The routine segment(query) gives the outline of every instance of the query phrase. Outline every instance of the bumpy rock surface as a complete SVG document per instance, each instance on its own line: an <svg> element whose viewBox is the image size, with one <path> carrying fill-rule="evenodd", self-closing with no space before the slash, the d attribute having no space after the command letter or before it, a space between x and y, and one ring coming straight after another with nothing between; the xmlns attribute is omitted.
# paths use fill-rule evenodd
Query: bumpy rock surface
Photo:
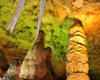
<svg viewBox="0 0 100 80"><path fill-rule="evenodd" d="M38 36L36 40L34 42L31 48L27 54L21 66L21 70L20 74L19 78L20 76L20 80L27 80L25 79L30 80L53 80L54 79L52 75L51 74L47 72L46 59L46 54L44 46L45 35L43 31L40 31Z"/></svg>
<svg viewBox="0 0 100 80"><path fill-rule="evenodd" d="M43 31L42 30L39 34L38 38L35 40L31 48L27 54L21 66L20 78L29 79L34 79L35 80L41 78L45 76L47 72L46 69L47 69L46 66L46 57L44 45L44 39L45 35Z"/></svg>
<svg viewBox="0 0 100 80"><path fill-rule="evenodd" d="M68 45L67 50L67 56L66 54L67 62L66 67L67 75L67 79L65 80L77 80L75 79L80 80L89 80L89 78L87 74L88 74L89 67L87 61L88 63L88 59L86 45L85 36L83 28L81 24L82 24L80 21L76 20L74 25L70 28L68 33L69 37Z"/></svg>
<svg viewBox="0 0 100 80"><path fill-rule="evenodd" d="M84 73L73 73L72 75L67 78L67 80L90 80L88 75L87 75Z"/></svg>
<svg viewBox="0 0 100 80"><path fill-rule="evenodd" d="M19 80L19 76L20 72L21 62L17 59L15 60L14 61L10 66L6 72L4 76L1 80Z"/></svg>

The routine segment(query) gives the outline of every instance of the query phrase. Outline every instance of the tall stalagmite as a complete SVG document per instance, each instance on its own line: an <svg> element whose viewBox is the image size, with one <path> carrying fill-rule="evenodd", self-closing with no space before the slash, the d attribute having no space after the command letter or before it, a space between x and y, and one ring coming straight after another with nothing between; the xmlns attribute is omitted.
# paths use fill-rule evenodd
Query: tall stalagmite
<svg viewBox="0 0 100 80"><path fill-rule="evenodd" d="M47 72L46 69L46 57L44 45L45 35L43 31L41 31L40 33L39 31L39 36L38 37L34 42L31 48L27 54L21 66L20 78L29 79L34 79L35 80L41 78L45 76Z"/></svg>
<svg viewBox="0 0 100 80"><path fill-rule="evenodd" d="M30 80L54 80L54 77L51 75L52 74L47 71L46 58L46 52L44 47L45 45L44 46L45 40L45 35L43 31L40 31L38 36L36 40L34 41L32 46L31 47L24 60L21 66L21 70L20 74L19 78L20 76L20 80L27 80L25 79Z"/></svg>
<svg viewBox="0 0 100 80"><path fill-rule="evenodd" d="M78 20L75 20L75 22L73 26L71 26L68 33L69 37L67 49L66 59L67 57L66 67L67 75L66 73L67 79L65 80L90 80L88 74L89 67L87 61L88 63L88 58L86 44L84 29L83 30L82 22Z"/></svg>

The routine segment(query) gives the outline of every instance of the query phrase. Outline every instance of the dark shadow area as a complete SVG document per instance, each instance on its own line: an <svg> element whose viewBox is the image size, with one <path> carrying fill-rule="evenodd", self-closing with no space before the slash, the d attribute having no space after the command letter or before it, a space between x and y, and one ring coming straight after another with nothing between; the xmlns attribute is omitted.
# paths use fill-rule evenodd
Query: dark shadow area
<svg viewBox="0 0 100 80"><path fill-rule="evenodd" d="M1 49L0 51L0 77L3 77L5 72L7 71L8 67L7 61L5 57L4 53Z"/></svg>
<svg viewBox="0 0 100 80"><path fill-rule="evenodd" d="M2 50L0 50L0 70L1 68L3 72L7 72L5 71L9 68L8 67L7 61L4 54Z"/></svg>
<svg viewBox="0 0 100 80"><path fill-rule="evenodd" d="M55 80L66 80L67 78L66 79L66 74L60 76Z"/></svg>
<svg viewBox="0 0 100 80"><path fill-rule="evenodd" d="M89 70L88 75L89 73L90 80L100 80L100 73L97 73L91 70Z"/></svg>

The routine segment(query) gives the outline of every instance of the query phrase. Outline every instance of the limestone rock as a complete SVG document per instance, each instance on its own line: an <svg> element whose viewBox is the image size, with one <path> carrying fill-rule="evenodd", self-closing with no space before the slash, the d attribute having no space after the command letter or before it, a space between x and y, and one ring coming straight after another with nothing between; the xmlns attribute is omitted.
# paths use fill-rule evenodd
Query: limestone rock
<svg viewBox="0 0 100 80"><path fill-rule="evenodd" d="M67 76L67 80L90 80L88 76L89 75L85 75L88 74L89 66L87 62L88 62L88 58L87 54L86 43L85 36L83 28L81 21L80 21L76 19L76 20L73 26L71 26L71 28L69 30L68 34L69 36L67 49L66 60L67 58L66 66Z"/></svg>
<svg viewBox="0 0 100 80"><path fill-rule="evenodd" d="M74 73L70 76L67 76L69 77L65 80L90 80L88 75L84 73Z"/></svg>
<svg viewBox="0 0 100 80"><path fill-rule="evenodd" d="M35 77L35 79L24 79L20 78L19 80L56 80L48 71L45 76L41 78L39 78L39 79Z"/></svg>
<svg viewBox="0 0 100 80"><path fill-rule="evenodd" d="M44 40L45 35L43 31L40 31L38 36L36 40L34 42L31 48L27 54L21 66L20 79L30 79L34 80L39 79L45 76L47 72L46 61L46 55L44 46L44 42L45 38Z"/></svg>
<svg viewBox="0 0 100 80"><path fill-rule="evenodd" d="M75 7L80 8L81 8L83 4L83 0L76 0L76 1L72 3Z"/></svg>
<svg viewBox="0 0 100 80"><path fill-rule="evenodd" d="M91 3L93 3L100 2L100 0L83 0Z"/></svg>
<svg viewBox="0 0 100 80"><path fill-rule="evenodd" d="M4 80L19 80L20 69L21 63L17 58L15 61L14 59L14 61L10 66L6 72L3 78L1 79Z"/></svg>

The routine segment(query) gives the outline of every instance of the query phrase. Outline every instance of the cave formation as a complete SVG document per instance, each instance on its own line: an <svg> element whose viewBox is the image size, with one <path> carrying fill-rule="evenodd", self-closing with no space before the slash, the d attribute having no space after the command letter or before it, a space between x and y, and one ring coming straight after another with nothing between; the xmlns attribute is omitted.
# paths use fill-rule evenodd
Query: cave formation
<svg viewBox="0 0 100 80"><path fill-rule="evenodd" d="M70 1L66 3L66 6L71 10L69 15L70 17L74 17L80 19L82 22L84 27L84 31L87 38L87 35L91 32L92 34L92 32L97 30L99 26L98 27L99 23L98 23L100 19L99 20L99 16L100 12L99 9L100 5L99 7L100 4L98 0L83 0L85 1L79 0L80 1L80 5L81 6L77 6L78 3L79 5L78 1L77 3L78 0L76 0L76 3L75 2L75 1L71 3L73 4L70 4L68 3L72 1L68 0ZM82 69L81 71L81 69L78 71L77 68L74 67L74 70L68 70L67 69L69 69L69 66L68 66L66 70L68 71L65 72L69 73L66 75L70 76L68 78L68 80L71 80L71 76L72 77L76 78L74 77L79 75L81 74L77 72L82 72L81 73L83 72L82 76L86 76L84 77L88 79L86 80L90 80L89 79L88 75L85 74L88 74L88 64L86 64L86 72L85 69ZM77 63L73 66L77 66L78 63L76 62ZM69 64L71 62L69 58ZM88 60L89 59L86 59L86 63ZM73 56L69 54L68 56ZM79 65L84 66L84 65L79 64ZM78 74L76 76L75 72L76 73ZM76 56L75 53L74 55ZM83 56L84 58L84 53ZM48 74L50 75L49 72ZM63 16L62 14L61 16ZM86 56L85 58L87 58ZM28 58L27 60L29 60ZM73 72L74 74L72 74ZM26 75L28 75L27 73ZM76 47L77 49L77 46ZM28 77L29 79L29 76Z"/></svg>

